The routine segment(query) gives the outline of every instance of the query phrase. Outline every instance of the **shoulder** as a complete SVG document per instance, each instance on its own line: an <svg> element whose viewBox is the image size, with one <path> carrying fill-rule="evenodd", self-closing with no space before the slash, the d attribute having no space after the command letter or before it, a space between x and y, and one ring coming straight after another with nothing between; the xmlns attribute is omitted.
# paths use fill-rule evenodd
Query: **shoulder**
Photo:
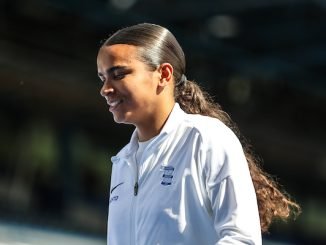
<svg viewBox="0 0 326 245"><path fill-rule="evenodd" d="M189 124L191 123L193 128L197 131L200 139L197 143L198 156L198 160L204 171L207 176L213 176L213 179L218 176L215 180L220 181L229 176L233 176L237 178L241 178L241 174L248 170L247 162L245 156L242 146L238 138L231 129L227 127L224 123L217 119L205 116L197 115L188 115Z"/></svg>
<svg viewBox="0 0 326 245"><path fill-rule="evenodd" d="M223 122L216 118L214 118L197 114L186 114L185 119L185 123L190 127L197 131L203 143L212 144L217 145L215 144L220 144L224 145L229 143L233 144L239 142L237 137L230 128L226 126Z"/></svg>

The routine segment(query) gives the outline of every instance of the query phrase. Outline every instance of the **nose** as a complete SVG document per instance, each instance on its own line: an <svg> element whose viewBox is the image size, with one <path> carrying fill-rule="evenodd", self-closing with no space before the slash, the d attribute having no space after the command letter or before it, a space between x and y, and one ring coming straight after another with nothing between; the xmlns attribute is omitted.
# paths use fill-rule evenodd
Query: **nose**
<svg viewBox="0 0 326 245"><path fill-rule="evenodd" d="M102 97L108 96L109 94L114 92L114 90L112 86L106 81L103 84L102 89L101 87L100 93Z"/></svg>

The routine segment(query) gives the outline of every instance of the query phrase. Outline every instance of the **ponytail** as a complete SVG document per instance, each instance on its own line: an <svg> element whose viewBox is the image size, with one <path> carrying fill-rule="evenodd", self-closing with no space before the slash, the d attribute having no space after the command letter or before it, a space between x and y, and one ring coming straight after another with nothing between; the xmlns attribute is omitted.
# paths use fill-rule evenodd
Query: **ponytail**
<svg viewBox="0 0 326 245"><path fill-rule="evenodd" d="M237 126L226 112L222 110L221 106L213 101L212 97L206 92L201 89L199 85L193 81L185 80L176 84L174 94L175 100L186 113L193 114L199 114L219 119L234 132L241 142L248 165L255 190L257 198L262 233L267 231L273 220L278 219L287 220L291 215L295 217L301 212L300 206L291 200L289 196L279 188L278 184L260 167L260 162L259 158L255 156L250 145L241 134Z"/></svg>

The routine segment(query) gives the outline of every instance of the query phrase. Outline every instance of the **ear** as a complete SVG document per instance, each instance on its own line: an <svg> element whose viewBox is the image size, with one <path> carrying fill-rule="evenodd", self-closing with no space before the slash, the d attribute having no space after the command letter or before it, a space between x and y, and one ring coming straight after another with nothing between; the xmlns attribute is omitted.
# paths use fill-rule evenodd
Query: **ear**
<svg viewBox="0 0 326 245"><path fill-rule="evenodd" d="M158 85L162 87L164 87L170 84L172 84L173 76L173 66L169 63L162 63L159 68L160 76L160 80Z"/></svg>

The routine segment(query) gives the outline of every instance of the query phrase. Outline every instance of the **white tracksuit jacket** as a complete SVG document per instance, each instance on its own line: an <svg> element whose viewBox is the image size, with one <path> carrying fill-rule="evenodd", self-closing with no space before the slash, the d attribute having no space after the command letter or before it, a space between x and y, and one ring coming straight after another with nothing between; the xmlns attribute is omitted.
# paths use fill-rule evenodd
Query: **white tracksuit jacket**
<svg viewBox="0 0 326 245"><path fill-rule="evenodd" d="M172 245L177 244L196 245L227 244L261 244L261 232L256 197L246 160L240 142L230 129L217 119L198 115L187 114L180 109L179 105L175 104L174 108L160 133L145 149L140 163L136 164L135 155L138 146L136 129L129 143L116 156L112 157L112 171L108 221L108 245L127 245L131 244L144 245Z"/></svg>

